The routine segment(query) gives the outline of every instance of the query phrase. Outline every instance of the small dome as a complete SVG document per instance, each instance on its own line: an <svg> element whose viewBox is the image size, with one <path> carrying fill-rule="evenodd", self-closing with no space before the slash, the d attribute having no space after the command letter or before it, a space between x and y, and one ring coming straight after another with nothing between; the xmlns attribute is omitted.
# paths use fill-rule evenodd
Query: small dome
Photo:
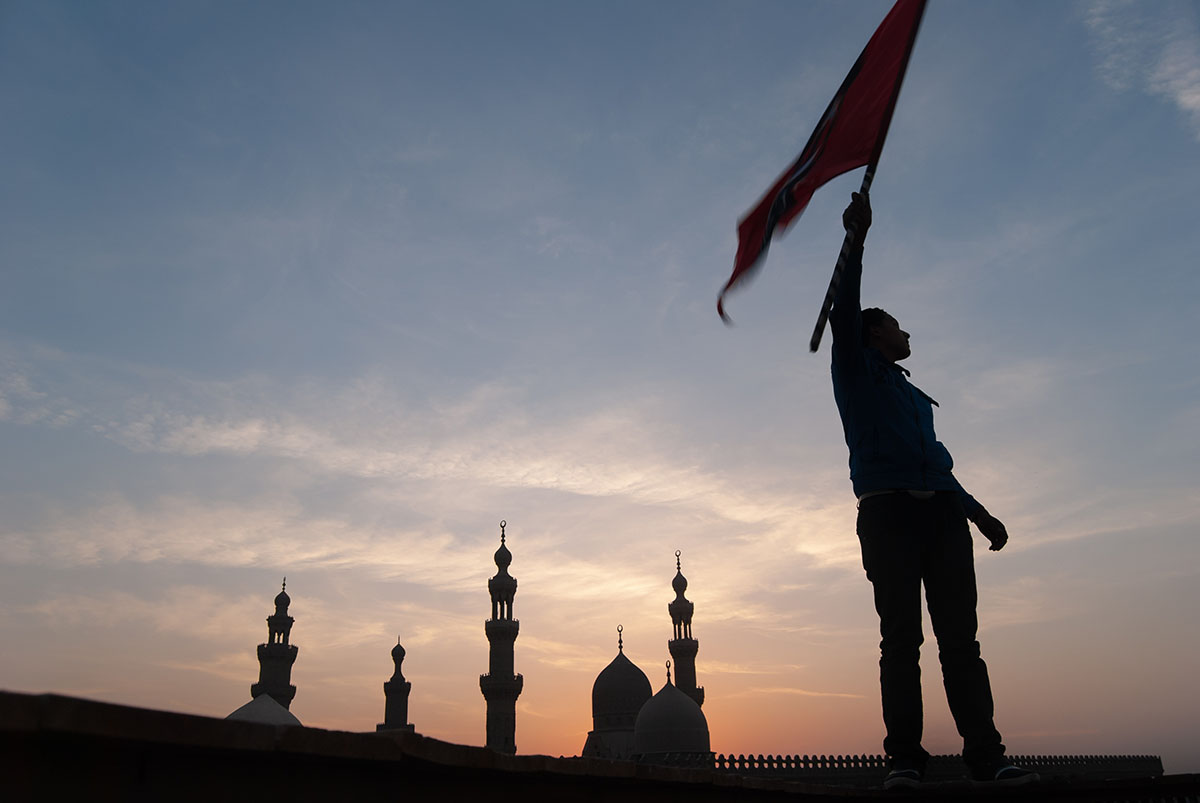
<svg viewBox="0 0 1200 803"><path fill-rule="evenodd" d="M672 581L672 588L678 595L682 595L686 591L688 584L686 578L682 575L681 571L677 569L677 573Z"/></svg>
<svg viewBox="0 0 1200 803"><path fill-rule="evenodd" d="M661 690L645 703L637 717L634 730L634 753L644 757L667 753L710 753L710 737L706 718L700 707L686 694L668 682Z"/></svg>
<svg viewBox="0 0 1200 803"><path fill-rule="evenodd" d="M626 729L630 726L643 706L652 697L652 687L645 673L625 656L622 651L600 672L594 683L592 693L592 708L595 728L619 727L624 720Z"/></svg>
<svg viewBox="0 0 1200 803"><path fill-rule="evenodd" d="M398 667L406 655L406 652L398 638L396 645L392 648L391 653L392 658Z"/></svg>
<svg viewBox="0 0 1200 803"><path fill-rule="evenodd" d="M494 561L499 569L501 574L504 574L512 561L512 555L505 545L505 535L506 521L502 520L500 523L501 533L501 545L494 554Z"/></svg>
<svg viewBox="0 0 1200 803"><path fill-rule="evenodd" d="M494 554L494 560L497 566L501 571L505 571L512 562L512 554L502 541L501 545Z"/></svg>
<svg viewBox="0 0 1200 803"><path fill-rule="evenodd" d="M688 583L686 579L682 574L681 569L680 558L681 552L676 550L675 555L677 559L677 572L672 581L672 589L677 593L677 598L681 598L686 590Z"/></svg>
<svg viewBox="0 0 1200 803"><path fill-rule="evenodd" d="M290 597L286 593L286 577L283 582L281 591L275 598L274 603L277 609L281 609L285 611L290 604Z"/></svg>

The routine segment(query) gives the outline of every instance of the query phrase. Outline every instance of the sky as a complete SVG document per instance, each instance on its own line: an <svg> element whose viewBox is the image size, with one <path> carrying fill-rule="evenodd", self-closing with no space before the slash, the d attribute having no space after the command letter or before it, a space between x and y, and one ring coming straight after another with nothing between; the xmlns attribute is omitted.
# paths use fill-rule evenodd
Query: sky
<svg viewBox="0 0 1200 803"><path fill-rule="evenodd" d="M0 686L222 717L247 702L272 601L286 575L297 646L292 711L308 726L367 732L380 722L395 639L405 644L411 722L426 736L483 744L486 594L503 518L517 581L518 752L578 755L590 726L590 689L624 629L625 653L662 687L676 549L681 551L713 750L732 753L857 754L881 752L876 617L859 557L846 448L830 387L827 343L813 356L806 347L841 241L840 214L862 170L829 183L772 251L756 280L727 298L732 328L717 318L715 299L732 266L736 223L791 161L890 3L774 0L569 3L9 2L0 14L0 644ZM936 422L963 485L1009 527L1011 544L996 554L976 535L981 631L1003 737L1012 754L1159 754L1168 772L1199 772L1200 388L1194 323L1200 319L1200 6L1192 2L930 2L872 191L875 221L866 243L863 304L886 307L912 336L911 380L940 402ZM927 627L925 748L958 752Z"/></svg>

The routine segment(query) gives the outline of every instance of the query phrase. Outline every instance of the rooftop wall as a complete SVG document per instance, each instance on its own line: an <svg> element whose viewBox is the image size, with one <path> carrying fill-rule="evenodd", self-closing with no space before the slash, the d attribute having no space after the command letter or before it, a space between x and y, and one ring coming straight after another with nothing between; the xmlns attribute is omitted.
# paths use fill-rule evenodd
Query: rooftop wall
<svg viewBox="0 0 1200 803"><path fill-rule="evenodd" d="M831 786L788 779L750 776L707 768L662 767L596 759L501 755L485 748L456 745L404 731L351 733L304 727L274 726L134 708L53 695L29 695L0 692L0 797L7 801L79 799L202 801L261 798L294 801L420 801L477 800L492 803L569 799L574 803L659 801L832 801L889 797L881 790ZM1016 795L1026 800L1154 801L1200 799L1200 776L1188 775L1100 782L1065 781L1024 788ZM953 782L929 785L925 797L1011 797L1016 790L995 790Z"/></svg>

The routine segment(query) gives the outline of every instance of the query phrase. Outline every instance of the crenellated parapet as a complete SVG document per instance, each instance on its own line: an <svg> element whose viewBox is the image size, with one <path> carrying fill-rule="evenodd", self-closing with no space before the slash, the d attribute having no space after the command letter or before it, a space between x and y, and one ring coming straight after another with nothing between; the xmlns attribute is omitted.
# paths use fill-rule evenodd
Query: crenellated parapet
<svg viewBox="0 0 1200 803"><path fill-rule="evenodd" d="M784 779L836 785L875 787L881 784L889 769L887 757L880 755L751 755L679 753L659 757L656 763L682 768L709 769L741 776ZM1015 755L1007 757L1015 764L1035 770L1046 780L1094 780L1159 777L1163 775L1161 757L1149 755ZM925 781L929 783L956 781L967 777L967 768L959 755L941 755L931 757L926 768Z"/></svg>

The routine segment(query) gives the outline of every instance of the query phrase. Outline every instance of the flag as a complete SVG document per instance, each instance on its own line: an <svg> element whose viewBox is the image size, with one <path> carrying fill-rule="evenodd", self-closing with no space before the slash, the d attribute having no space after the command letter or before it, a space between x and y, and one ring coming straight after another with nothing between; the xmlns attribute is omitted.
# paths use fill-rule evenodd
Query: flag
<svg viewBox="0 0 1200 803"><path fill-rule="evenodd" d="M898 0L869 41L825 111L800 155L738 225L738 247L732 274L718 297L717 311L728 324L723 304L726 293L753 273L767 252L770 241L777 229L782 233L803 211L816 189L846 171L877 162L924 8L926 0Z"/></svg>

